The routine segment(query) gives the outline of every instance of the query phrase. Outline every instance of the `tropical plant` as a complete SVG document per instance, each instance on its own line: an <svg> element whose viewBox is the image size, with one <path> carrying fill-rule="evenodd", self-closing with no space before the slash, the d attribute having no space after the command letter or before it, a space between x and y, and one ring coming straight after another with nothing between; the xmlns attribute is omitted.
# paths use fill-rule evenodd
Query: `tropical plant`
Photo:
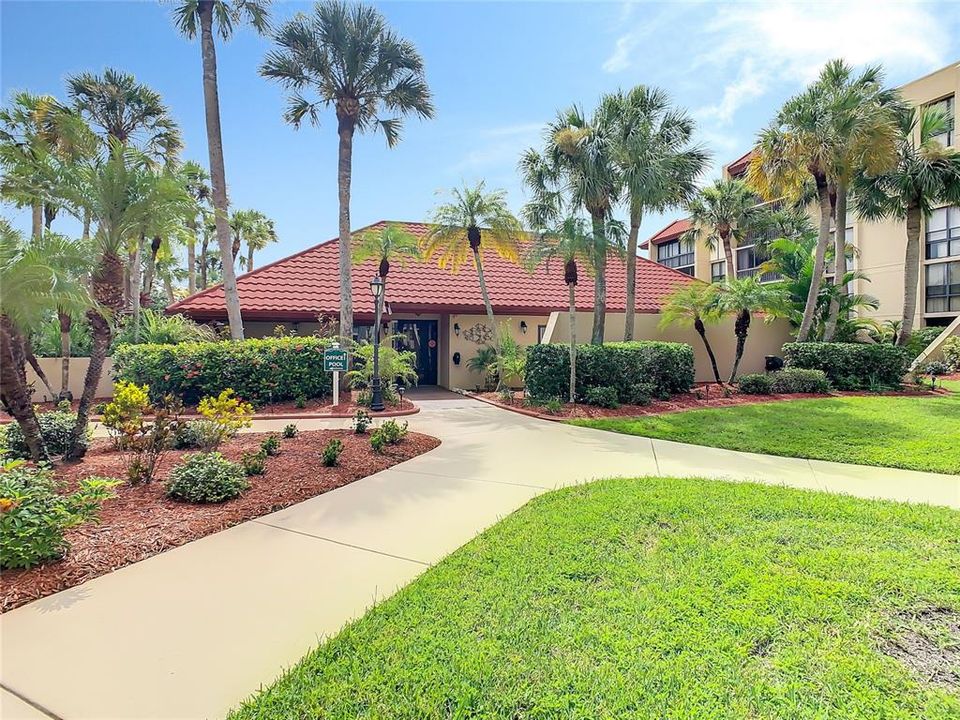
<svg viewBox="0 0 960 720"><path fill-rule="evenodd" d="M210 200L212 191L208 184L210 179L206 170L196 162L186 161L179 169L179 174L186 190L193 202L193 206L188 210L184 219L188 230L185 240L187 252L187 265L188 295L194 294L197 289L197 263L196 251L197 239L206 231L201 229L205 221L205 206Z"/></svg>
<svg viewBox="0 0 960 720"><path fill-rule="evenodd" d="M196 37L199 31L202 62L202 79L210 172L214 227L221 260L222 280L230 332L232 340L242 340L244 336L239 296L236 281L236 273L232 263L230 230L228 225L229 213L220 115L215 32L225 41L231 37L235 25L246 21L260 34L269 29L268 0L178 0L174 13L174 22L179 32L188 39Z"/></svg>
<svg viewBox="0 0 960 720"><path fill-rule="evenodd" d="M876 220L887 217L906 221L905 242L903 311L896 343L904 345L909 342L916 313L921 253L921 233L924 220L928 220L934 209L942 203L960 204L960 150L944 147L936 138L954 121L936 109L911 109L900 113L896 165L886 172L860 175L854 185L857 211L867 219Z"/></svg>
<svg viewBox="0 0 960 720"><path fill-rule="evenodd" d="M720 179L700 191L687 205L691 227L687 237L694 241L702 235L705 246L712 251L720 247L724 253L727 279L738 277L733 247L739 245L758 225L762 211L758 206L757 198L744 181L737 179Z"/></svg>
<svg viewBox="0 0 960 720"><path fill-rule="evenodd" d="M278 241L273 221L260 211L254 210L238 210L232 214L229 222L232 235L232 242L231 251L234 262L239 257L239 265L245 266L247 273L253 269L253 260L255 251L264 249L269 243ZM247 247L247 254L245 259L240 255L241 247L244 242Z"/></svg>
<svg viewBox="0 0 960 720"><path fill-rule="evenodd" d="M622 250L622 241L608 236L613 209L621 197L623 181L617 162L615 137L620 116L616 101L606 97L590 118L586 117L581 108L574 106L558 113L556 119L546 127L544 148L539 152L531 148L522 155L519 163L522 179L533 197L522 213L536 231L548 228L561 221L567 215L583 209L590 215L595 246L592 254L594 269L594 313L591 343L603 344L606 311L606 265L609 252Z"/></svg>
<svg viewBox="0 0 960 720"><path fill-rule="evenodd" d="M147 387L121 381L115 384L113 400L105 406L103 413L103 425L107 428L123 458L128 482L134 485L148 483L152 480L165 452L170 448L179 429L179 414L182 407L179 401L169 396L162 405L155 407L150 403ZM154 419L147 421L147 415L152 415Z"/></svg>
<svg viewBox="0 0 960 720"><path fill-rule="evenodd" d="M403 267L407 261L420 258L419 240L399 223L387 223L382 226L359 233L354 239L353 262L357 264L373 259L378 261L378 275L386 282L392 261Z"/></svg>
<svg viewBox="0 0 960 720"><path fill-rule="evenodd" d="M724 317L719 301L720 292L715 284L709 284L696 282L679 286L663 300L659 326L663 328L674 324L687 327L692 325L701 338L711 363L716 382L722 385L722 381L713 349L706 335L706 325L718 322Z"/></svg>
<svg viewBox="0 0 960 720"><path fill-rule="evenodd" d="M331 438L324 447L321 454L321 461L324 467L332 467L337 466L339 462L339 458L343 451L344 447L342 441L336 438Z"/></svg>
<svg viewBox="0 0 960 720"><path fill-rule="evenodd" d="M481 246L484 241L499 255L509 261L515 262L519 261L522 230L519 222L509 210L505 193L502 189L486 193L483 181L472 187L454 188L451 193L454 200L436 207L433 214L433 223L423 243L423 254L427 259L437 258L439 266L457 272L472 254L484 305L491 328L497 328L484 274Z"/></svg>
<svg viewBox="0 0 960 720"><path fill-rule="evenodd" d="M494 346L484 345L478 348L475 355L467 359L466 364L466 368L471 372L481 373L484 379L484 388L489 390L498 386L497 365L497 350Z"/></svg>
<svg viewBox="0 0 960 720"><path fill-rule="evenodd" d="M756 276L737 279L728 279L718 288L717 307L722 312L735 314L734 331L737 339L735 356L729 382L734 383L739 366L742 359L753 313L763 313L765 322L771 322L777 318L787 315L790 311L789 300L784 290L776 285L762 284Z"/></svg>
<svg viewBox="0 0 960 720"><path fill-rule="evenodd" d="M662 212L671 207L688 203L697 193L695 181L705 168L710 156L703 147L691 145L695 122L684 110L672 107L668 94L661 89L640 85L625 93L621 91L609 96L609 101L616 107L615 160L622 176L629 213L629 232L626 251L626 297L624 341L633 340L636 299L636 261L639 229L645 212Z"/></svg>
<svg viewBox="0 0 960 720"><path fill-rule="evenodd" d="M205 452L188 455L181 464L172 469L166 484L166 492L169 497L194 503L220 503L237 497L249 488L249 482L242 466L226 459L218 452Z"/></svg>
<svg viewBox="0 0 960 720"><path fill-rule="evenodd" d="M564 281L568 289L568 307L570 371L568 396L570 404L576 402L576 362L577 356L576 323L576 289L579 279L579 262L584 262L592 268L593 254L598 244L583 218L575 217L568 217L550 231L539 234L527 257L528 264L533 268L544 262L548 269L551 261L555 258L564 263Z"/></svg>
<svg viewBox="0 0 960 720"><path fill-rule="evenodd" d="M385 382L382 388L386 402L395 403L399 400L392 386L394 382L406 385L416 385L418 378L416 367L416 353L409 351L396 350L395 343L398 336L390 335L381 338L379 350L379 364L380 374ZM344 375L344 380L348 386L356 390L366 390L372 387L374 345L367 342L353 343L354 367Z"/></svg>
<svg viewBox="0 0 960 720"><path fill-rule="evenodd" d="M750 185L766 199L786 197L796 200L802 195L811 179L815 187L820 216L812 279L798 333L798 340L805 341L811 334L823 279L832 218L838 217L836 247L843 247L843 228L839 226L845 223L847 190L853 177L862 172L873 174L887 169L894 163L896 138L894 112L898 102L895 94L882 88L882 72L876 67L867 68L856 79L843 61L833 61L826 64L817 80L803 92L788 100L769 127L760 132L755 155L750 164L747 177Z"/></svg>
<svg viewBox="0 0 960 720"><path fill-rule="evenodd" d="M391 29L378 9L360 2L348 4L339 0L325 0L315 5L312 15L298 14L281 26L272 36L277 48L268 53L260 69L261 75L279 82L291 92L284 119L298 128L305 117L317 125L321 108L333 106L337 121L338 151L339 254L340 284L340 333L343 338L352 338L353 310L351 283L351 236L350 213L353 143L355 133L382 131L390 148L399 142L402 123L401 117L383 118L383 112L431 118L434 113L430 92L425 79L423 60L412 43L400 37ZM314 100L304 96L307 91L314 92Z"/></svg>

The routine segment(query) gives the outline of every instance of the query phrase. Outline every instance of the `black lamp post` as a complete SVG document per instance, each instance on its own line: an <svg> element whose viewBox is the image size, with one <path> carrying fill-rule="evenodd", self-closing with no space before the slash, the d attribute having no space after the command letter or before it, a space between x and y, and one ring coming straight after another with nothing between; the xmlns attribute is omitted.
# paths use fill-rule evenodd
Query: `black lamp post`
<svg viewBox="0 0 960 720"><path fill-rule="evenodd" d="M381 302L385 284L383 279L376 275L370 283L370 288L374 299L375 309L374 343L371 406L371 411L383 411L385 408L383 400L381 380L379 368L379 355L381 312Z"/></svg>

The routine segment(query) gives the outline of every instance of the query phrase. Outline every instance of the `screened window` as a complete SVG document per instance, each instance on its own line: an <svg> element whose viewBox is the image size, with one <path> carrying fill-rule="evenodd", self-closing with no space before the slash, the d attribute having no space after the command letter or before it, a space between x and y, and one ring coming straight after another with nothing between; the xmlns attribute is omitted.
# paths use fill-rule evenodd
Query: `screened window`
<svg viewBox="0 0 960 720"><path fill-rule="evenodd" d="M711 282L715 283L718 282L722 282L725 278L725 261L721 260L719 261L711 262Z"/></svg>
<svg viewBox="0 0 960 720"><path fill-rule="evenodd" d="M951 262L947 263L940 263L926 266L925 276L926 282L926 295L925 308L927 313L943 313L947 312L960 313L960 262Z"/></svg>
<svg viewBox="0 0 960 720"><path fill-rule="evenodd" d="M925 255L927 259L935 259L960 256L960 207L943 207L934 210L928 219L926 230Z"/></svg>
<svg viewBox="0 0 960 720"><path fill-rule="evenodd" d="M940 110L948 117L948 122L946 130L942 133L932 137L946 147L953 145L955 140L955 96L950 96L939 101L930 104L928 107Z"/></svg>
<svg viewBox="0 0 960 720"><path fill-rule="evenodd" d="M691 276L694 274L694 244L692 240L677 239L659 244L657 248L657 262L667 267L671 267Z"/></svg>

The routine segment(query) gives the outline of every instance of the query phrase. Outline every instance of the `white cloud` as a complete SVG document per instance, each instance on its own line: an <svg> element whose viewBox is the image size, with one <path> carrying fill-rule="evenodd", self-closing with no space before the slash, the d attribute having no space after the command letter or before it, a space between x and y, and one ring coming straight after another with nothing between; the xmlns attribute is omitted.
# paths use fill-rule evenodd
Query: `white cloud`
<svg viewBox="0 0 960 720"><path fill-rule="evenodd" d="M725 86L722 98L718 104L702 107L694 112L694 116L703 121L715 120L719 125L725 125L730 123L739 107L753 99L761 96L767 91L767 80L764 73L760 72L752 58L748 57L743 60L737 76L735 80Z"/></svg>
<svg viewBox="0 0 960 720"><path fill-rule="evenodd" d="M478 132L475 145L452 169L454 173L474 172L506 165L515 166L522 152L530 146L539 147L545 122L522 123L490 128Z"/></svg>

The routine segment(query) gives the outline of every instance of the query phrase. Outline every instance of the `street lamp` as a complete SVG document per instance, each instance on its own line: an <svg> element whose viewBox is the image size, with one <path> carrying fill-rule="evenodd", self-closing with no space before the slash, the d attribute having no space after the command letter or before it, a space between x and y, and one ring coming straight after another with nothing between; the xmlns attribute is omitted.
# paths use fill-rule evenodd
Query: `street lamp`
<svg viewBox="0 0 960 720"><path fill-rule="evenodd" d="M385 407L383 402L381 380L379 368L379 346L380 340L381 306L385 283L379 275L373 278L370 283L370 288L374 299L375 313L373 368L373 373L371 391L371 411L383 411Z"/></svg>

